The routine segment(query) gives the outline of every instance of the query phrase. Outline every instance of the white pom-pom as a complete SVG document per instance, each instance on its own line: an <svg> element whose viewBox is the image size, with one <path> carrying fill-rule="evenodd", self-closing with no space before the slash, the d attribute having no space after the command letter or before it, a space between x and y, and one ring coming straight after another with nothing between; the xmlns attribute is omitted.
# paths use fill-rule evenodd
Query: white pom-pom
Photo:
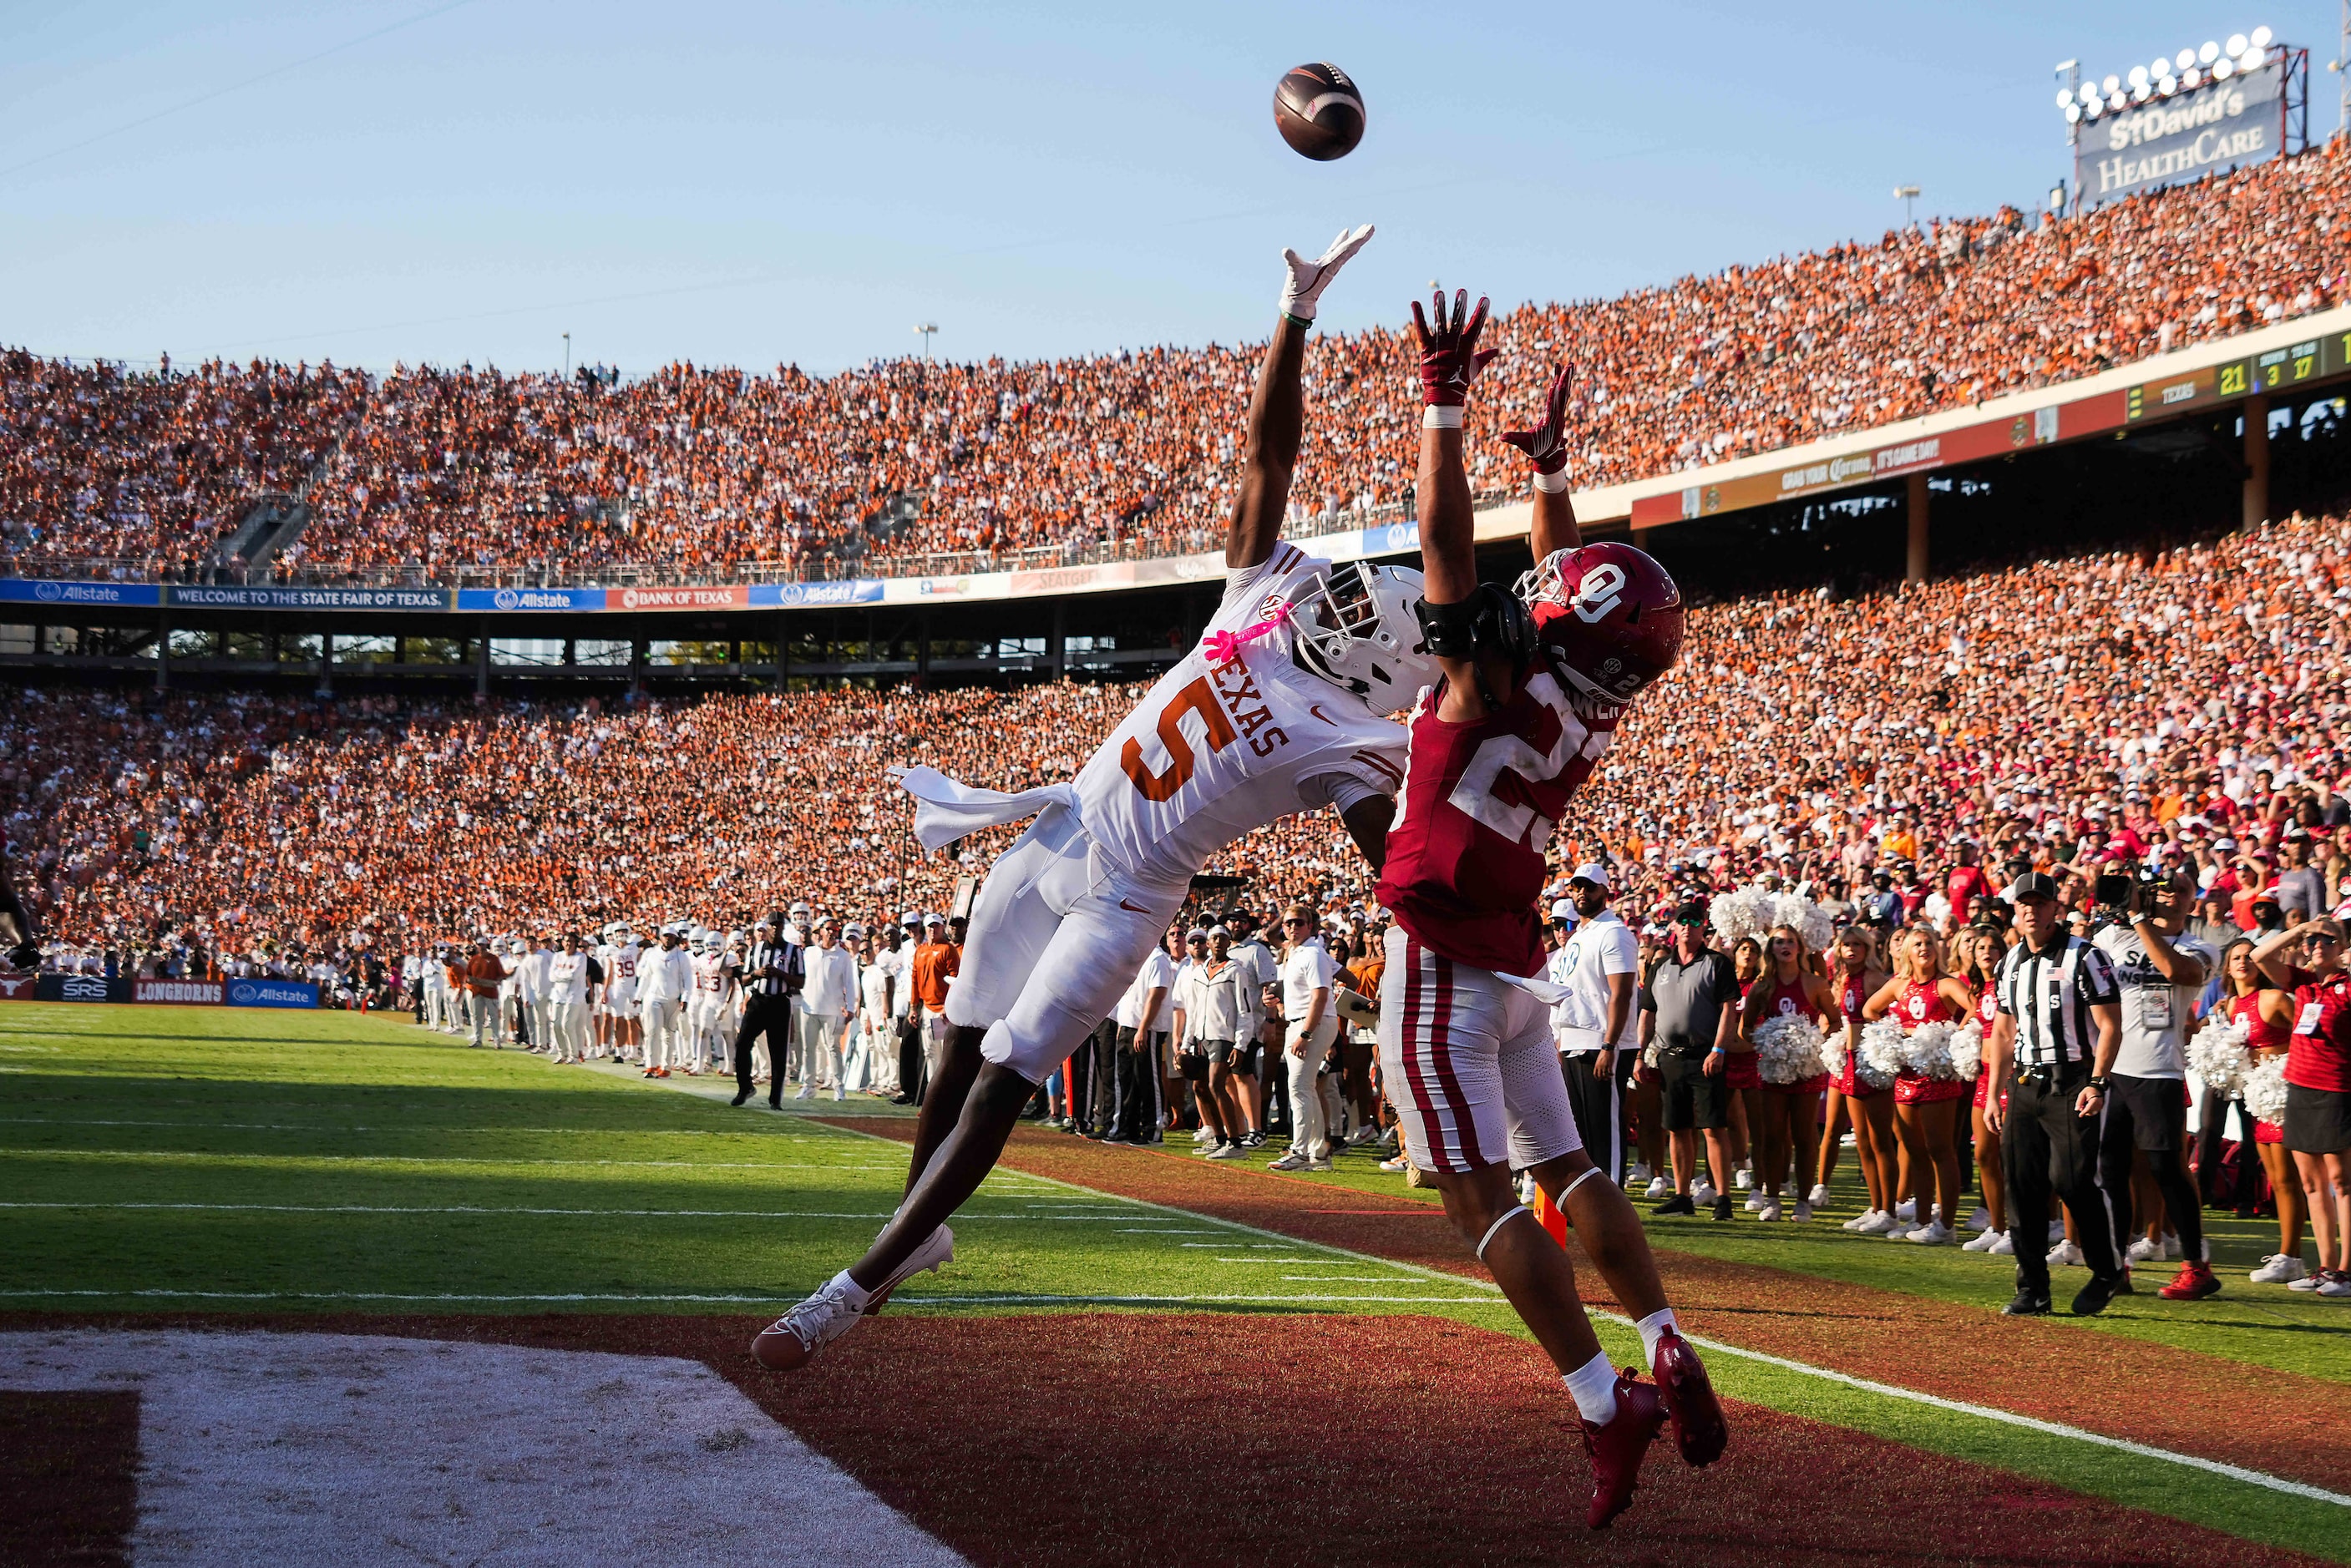
<svg viewBox="0 0 2351 1568"><path fill-rule="evenodd" d="M1949 1054L1953 1075L1963 1081L1972 1082L1980 1073L1983 1034L1980 1022L1972 1019L1950 1033Z"/></svg>
<svg viewBox="0 0 2351 1568"><path fill-rule="evenodd" d="M1856 1080L1875 1091L1892 1084L1907 1064L1907 1042L1899 1023L1887 1016L1865 1024L1861 1032L1858 1060L1855 1070Z"/></svg>
<svg viewBox="0 0 2351 1568"><path fill-rule="evenodd" d="M1844 1074L1847 1054L1845 1043L1845 1030L1841 1028L1824 1037L1821 1049L1822 1060L1826 1070L1834 1076L1841 1079Z"/></svg>
<svg viewBox="0 0 2351 1568"><path fill-rule="evenodd" d="M1744 938L1762 935L1763 927L1757 898L1760 888L1749 888L1728 891L1715 896L1709 903L1709 923L1724 948L1729 948Z"/></svg>
<svg viewBox="0 0 2351 1568"><path fill-rule="evenodd" d="M1949 1081L1959 1077L1952 1060L1949 1046L1954 1026L1941 1020L1931 1020L1921 1023L1904 1036L1904 1064L1913 1075Z"/></svg>
<svg viewBox="0 0 2351 1568"><path fill-rule="evenodd" d="M2248 1112L2257 1119L2275 1125L2282 1123L2285 1113L2287 1088L2284 1079L2285 1057L2280 1054L2267 1058L2251 1069L2243 1077L2241 1087L2241 1096Z"/></svg>
<svg viewBox="0 0 2351 1568"><path fill-rule="evenodd" d="M1793 1084L1825 1071L1823 1034L1813 1018L1802 1015L1775 1016L1755 1029L1754 1043L1760 1075L1767 1083Z"/></svg>
<svg viewBox="0 0 2351 1568"><path fill-rule="evenodd" d="M2188 1064L2210 1088L2225 1096L2238 1092L2253 1065L2247 1045L2248 1030L2242 1023L2229 1019L2216 1009L2190 1041L2187 1052Z"/></svg>

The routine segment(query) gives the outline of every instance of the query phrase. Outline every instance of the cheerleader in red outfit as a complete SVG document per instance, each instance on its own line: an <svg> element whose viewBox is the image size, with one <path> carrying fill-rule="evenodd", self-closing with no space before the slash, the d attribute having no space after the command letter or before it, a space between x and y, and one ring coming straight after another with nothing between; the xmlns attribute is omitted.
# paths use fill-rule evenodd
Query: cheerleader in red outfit
<svg viewBox="0 0 2351 1568"><path fill-rule="evenodd" d="M1755 1154L1761 1116L1762 1081L1751 1043L1741 1028L1724 1057L1725 1083L1729 1091L1728 1138L1733 1168L1740 1183L1750 1189L1745 1206L1748 1212L1760 1212L1763 1206L1764 1189L1754 1185ZM1740 997L1766 970L1763 941L1756 937L1740 937L1731 950L1734 976ZM1717 1178L1727 1181L1728 1174Z"/></svg>
<svg viewBox="0 0 2351 1568"><path fill-rule="evenodd" d="M2223 998L2217 1005L2226 1007L2230 1019L2246 1026L2248 1053L2255 1064L2288 1052L2295 1017L2293 994L2272 984L2252 960L2253 942L2248 939L2232 942L2222 956ZM2285 1146L2280 1124L2253 1120L2255 1147L2275 1198L2281 1244L2277 1253L2267 1255L2249 1276L2252 1282L2287 1283L2308 1277L2300 1254L2306 1208L2301 1178Z"/></svg>
<svg viewBox="0 0 2351 1568"><path fill-rule="evenodd" d="M1990 1073L1980 1069L1974 1085L1970 1115L1974 1154L1987 1224L1980 1233L1964 1245L1964 1250L2007 1256L2014 1251L2007 1233L2001 1145L1998 1128L1986 1123L1985 1110L1991 1086ZM1991 1038L1997 1017L1996 972L2006 950L1999 930L1988 925L1962 929L1953 940L1961 980L1975 995L1972 1014L1987 1042ZM2008 1099L2006 1085L2000 1088L2000 1107L2004 1116Z"/></svg>
<svg viewBox="0 0 2351 1568"><path fill-rule="evenodd" d="M1917 1207L1915 1226L1885 1234L1920 1244L1942 1245L1952 1241L1960 1185L1956 1135L1957 1113L1970 1088L1963 1080L1926 1077L1906 1067L1894 1086L1896 1129L1899 1137L1903 1182L1911 1189ZM1963 981L1942 971L1939 942L1931 927L1916 923L1897 935L1894 949L1896 974L1865 1004L1865 1016L1871 1020L1893 1013L1907 1033L1930 1022L1958 1023L1968 1018L1976 1000ZM1935 1201L1931 1211L1924 1201L1930 1194Z"/></svg>
<svg viewBox="0 0 2351 1568"><path fill-rule="evenodd" d="M1832 979L1844 1033L1844 1063L1830 1086L1818 1168L1819 1180L1811 1197L1815 1206L1826 1202L1841 1137L1849 1117L1867 1196L1865 1210L1842 1228L1864 1233L1884 1234L1898 1225L1891 1212L1896 1201L1897 1147L1891 1087L1872 1089L1858 1078L1859 1036L1865 1007L1886 980L1876 962L1875 944L1868 930L1855 925L1841 932L1835 944L1836 971Z"/></svg>
<svg viewBox="0 0 2351 1568"><path fill-rule="evenodd" d="M1733 1064L1743 1059L1758 1065L1760 1116L1757 1139L1760 1149L1761 1205L1758 1218L1770 1222L1782 1219L1782 1189L1792 1158L1808 1164L1818 1147L1815 1116L1822 1093L1830 1086L1830 1075L1824 1072L1784 1084L1763 1080L1752 1046L1754 1032L1773 1018L1805 1016L1827 1029L1842 1028L1843 1019L1834 988L1814 972L1800 932L1782 925L1767 933L1766 970L1742 992L1739 1033L1749 1047L1746 1055L1731 1054ZM1813 1204L1808 1196L1797 1199L1792 1218L1802 1222L1813 1219ZM1796 1176L1800 1194L1813 1186L1810 1170L1798 1170Z"/></svg>

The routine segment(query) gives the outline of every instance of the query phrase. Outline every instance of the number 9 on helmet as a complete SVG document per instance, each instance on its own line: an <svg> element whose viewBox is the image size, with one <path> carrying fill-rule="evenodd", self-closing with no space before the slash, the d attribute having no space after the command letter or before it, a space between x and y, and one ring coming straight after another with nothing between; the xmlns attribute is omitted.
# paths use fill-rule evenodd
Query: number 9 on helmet
<svg viewBox="0 0 2351 1568"><path fill-rule="evenodd" d="M1416 569L1354 563L1339 565L1296 605L1292 621L1299 661L1317 675L1351 691L1376 714L1386 715L1412 706L1423 688L1435 683L1440 672L1436 659L1426 649L1413 607L1423 596L1423 576Z"/></svg>
<svg viewBox="0 0 2351 1568"><path fill-rule="evenodd" d="M1540 642L1551 662L1573 685L1592 696L1626 703L1674 664L1685 635L1686 617L1677 584L1654 558L1634 546L1611 541L1555 551L1520 578L1516 592L1532 612Z"/></svg>

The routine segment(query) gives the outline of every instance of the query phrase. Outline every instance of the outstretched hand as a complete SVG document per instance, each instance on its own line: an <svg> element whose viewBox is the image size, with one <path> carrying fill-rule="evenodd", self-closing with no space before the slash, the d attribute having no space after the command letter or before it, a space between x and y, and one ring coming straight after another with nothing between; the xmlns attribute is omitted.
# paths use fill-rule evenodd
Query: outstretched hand
<svg viewBox="0 0 2351 1568"><path fill-rule="evenodd" d="M1481 296L1473 313L1468 311L1466 290L1457 290L1449 325L1441 291L1433 296L1431 305L1437 324L1432 328L1416 300L1411 309L1421 350L1420 371L1424 388L1424 403L1433 407L1460 407L1465 401L1471 382L1499 350L1477 348L1477 340L1488 320L1489 300Z"/></svg>
<svg viewBox="0 0 2351 1568"><path fill-rule="evenodd" d="M1321 293L1375 232L1368 223L1352 231L1342 231L1318 259L1308 260L1288 247L1281 253L1288 273L1280 303L1281 313L1304 323L1315 318Z"/></svg>
<svg viewBox="0 0 2351 1568"><path fill-rule="evenodd" d="M1529 458L1536 472L1548 475L1561 472L1570 461L1565 438L1565 410L1573 373L1573 366L1562 365L1550 387L1543 419L1531 430L1501 433L1499 440L1520 450Z"/></svg>

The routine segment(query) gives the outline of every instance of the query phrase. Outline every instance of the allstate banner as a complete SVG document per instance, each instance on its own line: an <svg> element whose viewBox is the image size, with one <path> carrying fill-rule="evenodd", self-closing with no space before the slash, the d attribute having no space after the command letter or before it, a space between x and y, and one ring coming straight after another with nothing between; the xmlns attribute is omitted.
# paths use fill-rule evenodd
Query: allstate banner
<svg viewBox="0 0 2351 1568"><path fill-rule="evenodd" d="M2260 68L2081 123L2075 145L2075 186L2084 202L2095 205L2145 190L2187 182L2214 170L2250 165L2276 155L2283 150L2285 66L2283 58Z"/></svg>
<svg viewBox="0 0 2351 1568"><path fill-rule="evenodd" d="M0 579L0 602L108 606L155 607L162 603L162 589L157 585L84 581Z"/></svg>
<svg viewBox="0 0 2351 1568"><path fill-rule="evenodd" d="M816 607L882 602L884 596L884 583L879 579L853 579L819 582L799 582L774 585L753 585L748 591L748 603L753 607Z"/></svg>
<svg viewBox="0 0 2351 1568"><path fill-rule="evenodd" d="M535 611L573 612L603 610L607 604L607 590L600 587L503 587L491 589L462 588L455 592L455 608L464 611L531 612Z"/></svg>
<svg viewBox="0 0 2351 1568"><path fill-rule="evenodd" d="M316 983L270 979L235 979L225 983L226 1004L235 1007L299 1008L315 1009L319 1004L319 987Z"/></svg>

